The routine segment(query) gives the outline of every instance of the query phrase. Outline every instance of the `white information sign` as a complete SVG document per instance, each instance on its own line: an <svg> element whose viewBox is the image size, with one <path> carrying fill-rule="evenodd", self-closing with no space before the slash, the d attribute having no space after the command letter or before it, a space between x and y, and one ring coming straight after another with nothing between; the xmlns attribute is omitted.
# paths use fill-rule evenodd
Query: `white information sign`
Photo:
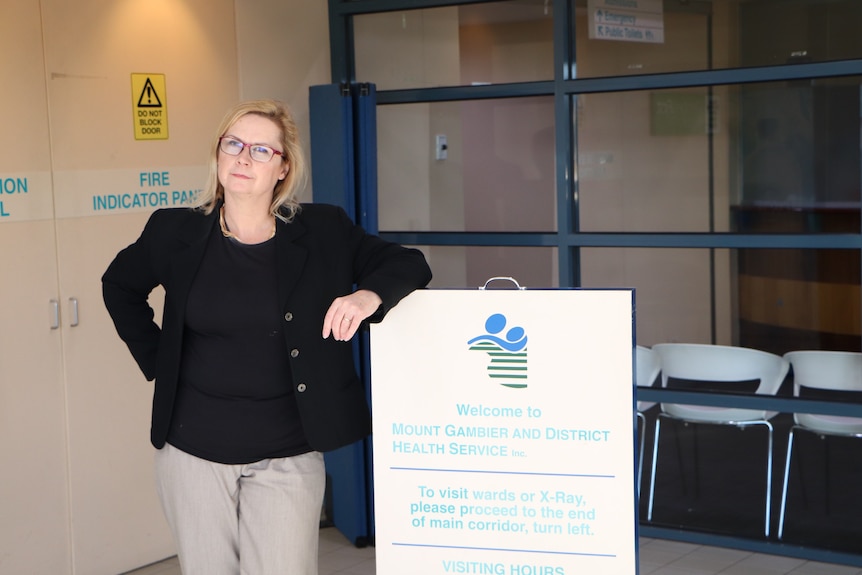
<svg viewBox="0 0 862 575"><path fill-rule="evenodd" d="M520 575L633 574L637 572L637 537L634 466L633 290L502 290L420 290L405 298L371 333L376 561L378 575L403 575L408 564L411 575L471 574Z"/></svg>
<svg viewBox="0 0 862 575"><path fill-rule="evenodd" d="M650 43L664 43L663 0L588 0L589 26L589 38L622 41Z"/></svg>

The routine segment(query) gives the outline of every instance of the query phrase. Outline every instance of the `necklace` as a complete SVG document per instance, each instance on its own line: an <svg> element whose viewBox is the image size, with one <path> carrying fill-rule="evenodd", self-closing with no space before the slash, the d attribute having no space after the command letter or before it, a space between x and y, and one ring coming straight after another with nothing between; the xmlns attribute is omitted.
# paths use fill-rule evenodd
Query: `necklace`
<svg viewBox="0 0 862 575"><path fill-rule="evenodd" d="M239 242L244 243L242 240L228 229L225 219L224 210L224 206L221 206L220 209L219 222L221 231L224 237L234 239ZM267 239L267 240L273 238L276 232L276 226L274 221L273 223L273 227L271 232Z"/></svg>

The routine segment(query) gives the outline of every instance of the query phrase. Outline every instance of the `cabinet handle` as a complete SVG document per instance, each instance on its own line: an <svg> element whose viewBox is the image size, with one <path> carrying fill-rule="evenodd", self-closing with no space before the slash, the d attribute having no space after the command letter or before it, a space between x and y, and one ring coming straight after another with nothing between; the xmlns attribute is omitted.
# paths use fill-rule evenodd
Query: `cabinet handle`
<svg viewBox="0 0 862 575"><path fill-rule="evenodd" d="M78 301L76 297L70 297L69 301L71 308L71 316L70 327L74 327L78 326L79 322Z"/></svg>
<svg viewBox="0 0 862 575"><path fill-rule="evenodd" d="M59 301L55 299L50 299L50 329L54 330L59 328L60 324Z"/></svg>

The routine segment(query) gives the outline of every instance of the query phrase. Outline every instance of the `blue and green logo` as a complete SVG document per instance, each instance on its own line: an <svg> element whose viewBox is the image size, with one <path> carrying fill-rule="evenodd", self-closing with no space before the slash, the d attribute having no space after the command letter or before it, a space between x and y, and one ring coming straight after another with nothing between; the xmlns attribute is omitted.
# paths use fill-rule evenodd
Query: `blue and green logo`
<svg viewBox="0 0 862 575"><path fill-rule="evenodd" d="M487 369L488 376L501 385L513 388L527 388L527 337L524 329L518 326L507 329L508 319L502 313L495 313L488 317L485 323L485 333L468 340L469 350L486 352L490 359Z"/></svg>

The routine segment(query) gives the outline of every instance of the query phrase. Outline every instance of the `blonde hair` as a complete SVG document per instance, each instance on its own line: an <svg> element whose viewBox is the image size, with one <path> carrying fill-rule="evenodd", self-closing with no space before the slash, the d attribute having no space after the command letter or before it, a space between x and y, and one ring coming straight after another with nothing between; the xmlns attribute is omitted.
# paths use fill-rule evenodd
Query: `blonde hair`
<svg viewBox="0 0 862 575"><path fill-rule="evenodd" d="M285 221L290 221L299 210L300 206L296 196L304 185L307 177L306 163L302 150L297 127L289 108L285 103L274 100L264 99L244 102L237 105L225 115L212 142L211 147L208 178L204 189L198 193L192 205L209 215L224 201L224 189L218 178L218 166L219 140L236 121L249 114L255 114L271 120L279 127L281 135L280 143L284 155L278 158L288 166L288 172L285 178L275 183L270 210L271 214Z"/></svg>

